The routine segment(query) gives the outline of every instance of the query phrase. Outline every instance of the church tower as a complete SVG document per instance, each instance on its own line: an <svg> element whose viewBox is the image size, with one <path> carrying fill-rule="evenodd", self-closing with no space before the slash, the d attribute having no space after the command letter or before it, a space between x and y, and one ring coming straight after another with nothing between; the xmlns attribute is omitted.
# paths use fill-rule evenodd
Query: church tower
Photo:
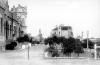
<svg viewBox="0 0 100 65"><path fill-rule="evenodd" d="M39 36L39 41L42 42L43 38L42 36L41 29L39 29L39 33L38 38Z"/></svg>

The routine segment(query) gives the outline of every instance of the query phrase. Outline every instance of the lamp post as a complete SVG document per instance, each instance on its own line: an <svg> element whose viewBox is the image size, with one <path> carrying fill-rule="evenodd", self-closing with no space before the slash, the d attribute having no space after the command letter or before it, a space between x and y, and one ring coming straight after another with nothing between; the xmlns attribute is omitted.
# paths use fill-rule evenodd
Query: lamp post
<svg viewBox="0 0 100 65"><path fill-rule="evenodd" d="M13 22L14 16L13 18L13 13L10 14L12 14L12 18L11 27L11 34L13 34Z"/></svg>
<svg viewBox="0 0 100 65"><path fill-rule="evenodd" d="M96 51L97 47L96 43L95 41L94 48L94 59L97 59L97 49Z"/></svg>
<svg viewBox="0 0 100 65"><path fill-rule="evenodd" d="M30 50L29 46L29 42L28 45L28 61L30 57L29 53L29 48Z"/></svg>
<svg viewBox="0 0 100 65"><path fill-rule="evenodd" d="M88 40L89 36L89 31L87 31L87 50L89 47L89 42L88 44L89 38Z"/></svg>

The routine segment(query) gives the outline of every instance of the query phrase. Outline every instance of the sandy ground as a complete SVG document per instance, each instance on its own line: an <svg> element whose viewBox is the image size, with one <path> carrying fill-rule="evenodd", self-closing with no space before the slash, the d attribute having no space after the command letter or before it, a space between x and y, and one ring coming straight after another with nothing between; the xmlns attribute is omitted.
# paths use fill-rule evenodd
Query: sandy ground
<svg viewBox="0 0 100 65"><path fill-rule="evenodd" d="M25 50L18 50L12 51L0 52L0 65L100 65L100 60L88 59L55 59L45 58L43 52L43 51L45 47L44 45L37 45L30 48L30 57L28 61L28 54L27 49Z"/></svg>

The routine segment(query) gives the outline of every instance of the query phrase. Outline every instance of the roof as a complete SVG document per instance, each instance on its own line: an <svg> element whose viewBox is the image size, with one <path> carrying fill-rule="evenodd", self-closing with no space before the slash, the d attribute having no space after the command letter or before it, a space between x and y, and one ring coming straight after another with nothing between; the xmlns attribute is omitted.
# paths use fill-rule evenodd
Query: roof
<svg viewBox="0 0 100 65"><path fill-rule="evenodd" d="M61 27L61 30L65 30L72 29L71 26L60 26L53 29L54 30L58 30L59 27Z"/></svg>
<svg viewBox="0 0 100 65"><path fill-rule="evenodd" d="M27 13L27 7L21 6L19 3L18 7L13 6L13 8L11 8L11 11L19 13L23 13L21 12Z"/></svg>
<svg viewBox="0 0 100 65"><path fill-rule="evenodd" d="M67 30L72 28L69 26L63 26L62 25L61 30Z"/></svg>

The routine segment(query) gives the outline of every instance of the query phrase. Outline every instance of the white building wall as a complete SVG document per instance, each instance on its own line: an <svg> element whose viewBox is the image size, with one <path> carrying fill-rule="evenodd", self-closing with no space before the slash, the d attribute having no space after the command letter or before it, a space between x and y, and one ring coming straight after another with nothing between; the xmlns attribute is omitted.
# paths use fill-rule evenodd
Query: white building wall
<svg viewBox="0 0 100 65"><path fill-rule="evenodd" d="M62 31L62 34L60 34L66 38L70 37L69 36L68 33L70 32L67 31Z"/></svg>
<svg viewBox="0 0 100 65"><path fill-rule="evenodd" d="M64 36L62 37L68 38L73 36L72 33L72 29L65 30L61 30L61 27L58 27L58 30L52 30L51 35L53 35L53 34L59 37Z"/></svg>

